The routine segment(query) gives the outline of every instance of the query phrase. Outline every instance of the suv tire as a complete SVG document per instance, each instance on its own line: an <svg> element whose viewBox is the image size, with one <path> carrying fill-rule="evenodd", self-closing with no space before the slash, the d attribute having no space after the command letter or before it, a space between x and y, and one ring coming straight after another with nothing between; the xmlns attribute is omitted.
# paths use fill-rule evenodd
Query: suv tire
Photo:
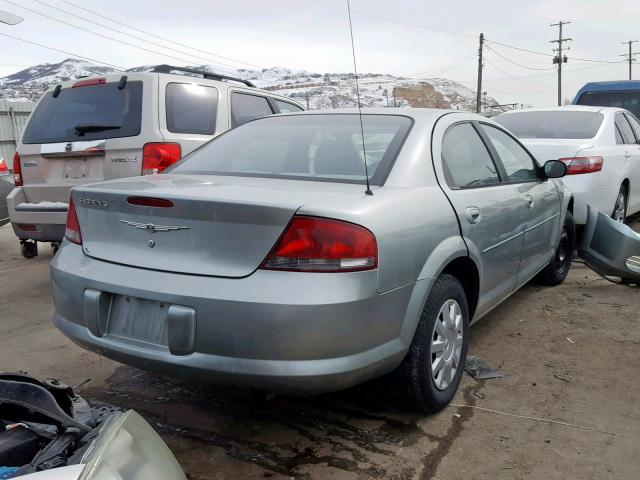
<svg viewBox="0 0 640 480"><path fill-rule="evenodd" d="M430 291L409 350L402 363L394 373L397 388L394 392L400 401L412 409L433 414L447 406L457 391L464 369L469 340L469 311L465 292L459 281L452 275L442 274L436 280Z"/></svg>
<svg viewBox="0 0 640 480"><path fill-rule="evenodd" d="M554 286L563 282L567 276L570 269L575 247L575 239L576 237L574 221L571 212L567 211L564 222L560 240L553 258L547 266L542 270L538 276L539 281L543 284L549 286Z"/></svg>

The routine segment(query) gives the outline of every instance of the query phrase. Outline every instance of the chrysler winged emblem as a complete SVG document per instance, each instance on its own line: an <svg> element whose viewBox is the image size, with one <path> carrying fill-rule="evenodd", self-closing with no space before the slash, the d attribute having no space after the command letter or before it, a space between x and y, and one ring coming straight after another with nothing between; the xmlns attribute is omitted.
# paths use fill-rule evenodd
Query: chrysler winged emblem
<svg viewBox="0 0 640 480"><path fill-rule="evenodd" d="M67 152L71 152L73 149L73 144L71 143L67 143L65 146L65 151Z"/></svg>
<svg viewBox="0 0 640 480"><path fill-rule="evenodd" d="M122 223L133 227L139 229L147 231L151 233L162 232L174 231L181 230L187 230L191 228L187 226L177 226L161 225L157 225L150 223L146 223L134 222L123 220L118 220Z"/></svg>

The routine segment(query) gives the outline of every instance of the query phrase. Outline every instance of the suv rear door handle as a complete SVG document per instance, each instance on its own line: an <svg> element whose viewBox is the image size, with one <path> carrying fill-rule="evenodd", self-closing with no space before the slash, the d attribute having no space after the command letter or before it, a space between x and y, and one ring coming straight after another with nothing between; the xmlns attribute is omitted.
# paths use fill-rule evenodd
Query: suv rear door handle
<svg viewBox="0 0 640 480"><path fill-rule="evenodd" d="M629 159L631 156L630 152L629 151L625 151L624 155L625 159Z"/></svg>
<svg viewBox="0 0 640 480"><path fill-rule="evenodd" d="M468 222L472 224L476 224L480 222L481 218L481 212L479 208L474 206L473 206L465 208L465 212L466 218Z"/></svg>
<svg viewBox="0 0 640 480"><path fill-rule="evenodd" d="M528 209L529 208L533 208L533 207L535 203L534 198L530 195L525 195L523 196L527 204Z"/></svg>

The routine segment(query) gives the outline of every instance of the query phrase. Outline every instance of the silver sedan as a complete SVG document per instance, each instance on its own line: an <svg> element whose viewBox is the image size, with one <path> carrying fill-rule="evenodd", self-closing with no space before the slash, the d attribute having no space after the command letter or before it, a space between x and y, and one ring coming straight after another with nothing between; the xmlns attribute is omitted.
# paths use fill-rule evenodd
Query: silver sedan
<svg viewBox="0 0 640 480"><path fill-rule="evenodd" d="M512 135L492 121L473 114L438 109L367 109L361 119L355 110L311 112L258 119L228 132L191 153L163 175L115 180L73 188L64 243L51 264L55 325L76 343L119 361L166 374L280 392L307 394L337 390L386 374L408 406L431 412L443 408L456 392L463 370L469 339L468 328L536 275L548 285L560 284L567 275L573 251L572 198L557 179L567 171L563 163L551 160L541 167Z"/></svg>

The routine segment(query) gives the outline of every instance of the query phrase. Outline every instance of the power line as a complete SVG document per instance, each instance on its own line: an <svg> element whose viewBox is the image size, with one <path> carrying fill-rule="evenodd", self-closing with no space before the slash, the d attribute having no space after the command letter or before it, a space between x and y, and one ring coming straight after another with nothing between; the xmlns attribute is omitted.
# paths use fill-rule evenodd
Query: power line
<svg viewBox="0 0 640 480"><path fill-rule="evenodd" d="M440 33L476 38L475 34L439 29L402 21L362 11L352 9L351 12L360 15L391 23L393 23L413 28ZM313 2L338 9L345 10L344 7L322 0L309 0Z"/></svg>
<svg viewBox="0 0 640 480"><path fill-rule="evenodd" d="M503 70L492 62L487 58L484 58L486 62L497 70L504 75L514 80L515 80L527 83L539 83L541 82L545 80L525 80L525 79L514 76ZM528 77L526 78L530 78L532 77ZM546 74L545 77L547 76Z"/></svg>
<svg viewBox="0 0 640 480"><path fill-rule="evenodd" d="M33 0L37 3L79 19L91 24L104 28L140 41L146 42L152 45L178 53L184 55L190 56L195 58L201 60L233 68L235 67L217 61L212 59L196 55L155 42L145 39L145 38L122 31L109 26L86 18L69 11L60 8L47 3L41 0Z"/></svg>
<svg viewBox="0 0 640 480"><path fill-rule="evenodd" d="M440 75L441 74L459 67L467 63L475 57L476 53L474 50L466 55L448 64L435 68L425 71L413 74L407 75L410 79L412 77L423 76L430 76L436 74Z"/></svg>
<svg viewBox="0 0 640 480"><path fill-rule="evenodd" d="M103 38L114 41L121 44L136 48L155 54L174 59L187 64L188 65L194 62L192 61L177 57L153 50L121 40L91 30L56 18L21 5L10 0L1 0L10 4L41 16L69 26Z"/></svg>
<svg viewBox="0 0 640 480"><path fill-rule="evenodd" d="M513 60L512 60L493 49L489 46L486 48L503 59L520 67L531 70L553 70L556 68L554 67L543 67L541 68L537 67L533 67L521 64Z"/></svg>
<svg viewBox="0 0 640 480"><path fill-rule="evenodd" d="M554 55L547 53L540 52L519 47L502 43L496 41L488 40L487 42L491 44L498 45L507 48L529 53L534 54L550 57L553 57Z"/></svg>
<svg viewBox="0 0 640 480"><path fill-rule="evenodd" d="M115 68L119 70L125 70L125 67L120 66L112 64L88 57L83 56L78 54L62 50L42 44L35 42L23 39L6 33L0 32L0 35L29 44L33 45L68 55L99 64Z"/></svg>
<svg viewBox="0 0 640 480"><path fill-rule="evenodd" d="M257 68L263 68L262 66L246 62L229 57L224 56L208 51L204 50L166 38L149 32L107 16L78 4L75 3L68 0L60 0L63 2L97 16L139 32L152 37L186 48L202 53L241 64Z"/></svg>

